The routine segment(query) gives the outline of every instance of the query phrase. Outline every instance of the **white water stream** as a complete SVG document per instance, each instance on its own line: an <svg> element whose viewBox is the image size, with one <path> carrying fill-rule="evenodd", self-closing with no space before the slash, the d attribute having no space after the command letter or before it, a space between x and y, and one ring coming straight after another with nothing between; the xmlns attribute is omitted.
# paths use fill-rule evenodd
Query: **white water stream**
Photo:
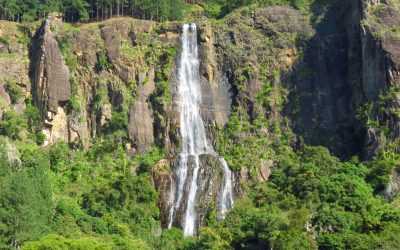
<svg viewBox="0 0 400 250"><path fill-rule="evenodd" d="M182 44L182 50L180 63L178 71L179 82L178 86L180 117L180 131L182 139L182 149L179 158L179 165L176 170L176 190L172 193L170 202L173 204L170 209L168 227L172 226L176 213L181 205L185 195L187 195L187 202L185 212L182 223L184 234L188 236L196 234L197 226L197 215L196 208L197 202L198 180L200 165L200 155L206 154L218 157L221 164L223 168L224 176L222 191L220 190L219 212L223 217L228 210L232 208L233 204L233 175L224 159L216 154L213 148L207 141L206 132L200 112L201 96L198 49L197 38L197 28L195 24L184 24L181 40ZM189 175L193 178L187 183Z"/></svg>

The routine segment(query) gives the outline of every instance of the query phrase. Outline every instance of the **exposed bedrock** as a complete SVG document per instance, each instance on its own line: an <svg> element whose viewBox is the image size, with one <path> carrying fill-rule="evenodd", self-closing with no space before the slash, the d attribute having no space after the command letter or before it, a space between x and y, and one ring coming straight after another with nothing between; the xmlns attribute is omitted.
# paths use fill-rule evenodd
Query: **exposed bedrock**
<svg viewBox="0 0 400 250"><path fill-rule="evenodd" d="M71 95L71 89L69 79L69 70L65 63L60 51L58 43L54 37L51 30L51 22L49 18L43 24L35 36L33 45L31 50L32 50L31 68L33 87L32 85L34 99L43 113L50 112L56 113L59 106L61 103L68 101Z"/></svg>
<svg viewBox="0 0 400 250"><path fill-rule="evenodd" d="M154 129L153 125L154 121L153 117L153 113L151 109L151 105L149 103L149 97L155 89L154 76L154 69L151 69L146 76L147 82L141 81L138 86L137 95L136 99L133 104L130 108L129 115L129 126L128 124L129 135L135 147L139 153L142 153L149 149L154 143Z"/></svg>
<svg viewBox="0 0 400 250"><path fill-rule="evenodd" d="M44 126L43 131L46 136L45 145L53 143L57 141L68 141L69 137L68 122L64 107L71 95L70 76L68 67L65 64L57 41L53 35L51 28L52 23L51 19L47 19L38 31L33 39L33 43L31 49L31 67L32 93L33 99L40 111L44 120Z"/></svg>

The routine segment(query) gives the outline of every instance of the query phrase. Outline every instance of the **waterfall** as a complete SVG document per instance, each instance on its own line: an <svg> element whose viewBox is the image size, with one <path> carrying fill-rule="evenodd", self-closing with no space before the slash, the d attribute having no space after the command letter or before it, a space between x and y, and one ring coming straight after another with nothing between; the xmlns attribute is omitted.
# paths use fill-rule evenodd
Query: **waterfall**
<svg viewBox="0 0 400 250"><path fill-rule="evenodd" d="M198 49L197 38L197 28L195 24L184 24L181 40L182 44L182 49L180 63L178 71L178 85L180 120L180 131L182 139L182 148L179 156L178 165L175 171L176 183L175 192L171 192L170 200L171 206L169 213L168 228L173 225L177 210L183 205L185 205L184 213L181 222L185 235L192 235L196 234L198 222L198 215L196 210L200 165L200 156L205 154L217 156L223 168L224 178L222 189L220 192L219 213L223 216L233 205L233 186L232 182L233 176L224 158L218 157L213 148L208 142L204 125L200 112L201 96ZM186 204L182 204L186 195Z"/></svg>
<svg viewBox="0 0 400 250"><path fill-rule="evenodd" d="M228 211L232 208L234 200L233 199L233 185L232 187L233 179L233 175L229 168L227 163L224 158L220 157L219 159L222 164L224 171L224 183L223 188L221 193L220 212L220 219L223 219Z"/></svg>

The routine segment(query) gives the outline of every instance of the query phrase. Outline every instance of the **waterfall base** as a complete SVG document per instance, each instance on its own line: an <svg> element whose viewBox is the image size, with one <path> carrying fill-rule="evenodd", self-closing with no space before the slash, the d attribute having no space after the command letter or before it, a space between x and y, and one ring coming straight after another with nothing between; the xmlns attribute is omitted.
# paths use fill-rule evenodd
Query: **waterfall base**
<svg viewBox="0 0 400 250"><path fill-rule="evenodd" d="M219 157L209 154L204 154L199 156L199 169L197 179L197 183L198 185L195 200L196 200L195 213L197 215L195 219L195 228L198 228L203 222L208 212L215 208L218 212L218 218L223 218L226 211L219 208L224 207L223 202L222 191L226 186L224 170L224 166ZM185 219L189 193L189 188L193 179L193 170L195 167L195 161L194 156L188 157L188 175L184 184L182 198L178 206L173 202L177 196L175 192L178 181L177 175L171 173L172 178L166 175L164 175L163 181L159 182L160 187L162 186L164 191L159 195L161 195L160 199L163 203L161 207L162 211L163 225L167 227L170 226L175 226L180 227L185 224ZM180 167L180 160L179 158L174 161L172 168L174 173L177 173L176 169ZM162 176L161 172L158 176ZM172 217L171 215L171 211L173 211Z"/></svg>

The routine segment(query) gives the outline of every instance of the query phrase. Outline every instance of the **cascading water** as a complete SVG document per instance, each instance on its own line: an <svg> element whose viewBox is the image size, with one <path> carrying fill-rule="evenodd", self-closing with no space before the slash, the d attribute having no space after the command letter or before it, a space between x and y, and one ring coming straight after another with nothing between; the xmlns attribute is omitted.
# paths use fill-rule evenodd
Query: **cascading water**
<svg viewBox="0 0 400 250"><path fill-rule="evenodd" d="M197 229L198 219L196 208L199 177L199 172L201 167L200 160L200 155L212 155L218 158L223 169L224 177L222 189L219 196L219 212L222 218L225 214L233 205L233 176L226 162L222 157L218 157L213 148L207 141L206 132L200 112L201 96L198 49L197 40L197 29L195 24L184 24L182 36L182 50L178 76L179 83L178 85L180 116L180 131L182 139L182 148L179 157L179 164L175 171L176 183L175 192L171 192L170 203L173 204L170 209L168 227L172 226L177 211L182 205L183 200L186 195L186 205L181 222L185 235L194 235Z"/></svg>
<svg viewBox="0 0 400 250"><path fill-rule="evenodd" d="M219 159L222 164L224 171L224 185L221 193L220 212L220 218L223 219L228 211L232 208L234 200L233 199L233 185L232 187L233 179L233 175L229 168L227 163L224 158L220 157Z"/></svg>

